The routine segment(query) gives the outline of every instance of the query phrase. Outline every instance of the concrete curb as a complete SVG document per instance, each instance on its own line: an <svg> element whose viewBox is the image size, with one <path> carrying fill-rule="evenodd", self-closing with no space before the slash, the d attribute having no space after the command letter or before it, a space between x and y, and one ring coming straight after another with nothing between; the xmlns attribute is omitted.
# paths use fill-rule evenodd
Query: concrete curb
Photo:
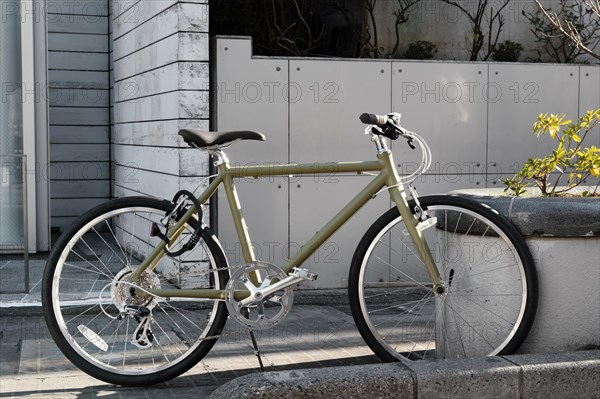
<svg viewBox="0 0 600 399"><path fill-rule="evenodd" d="M555 354L533 354L467 359L396 363L256 373L237 378L225 384L212 393L210 399L251 398L381 398L495 398L600 398L600 350Z"/></svg>

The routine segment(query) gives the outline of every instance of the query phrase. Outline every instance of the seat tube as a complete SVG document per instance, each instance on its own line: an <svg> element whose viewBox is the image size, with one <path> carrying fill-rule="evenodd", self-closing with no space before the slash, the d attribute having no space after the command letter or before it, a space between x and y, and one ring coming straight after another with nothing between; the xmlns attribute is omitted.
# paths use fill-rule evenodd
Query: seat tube
<svg viewBox="0 0 600 399"><path fill-rule="evenodd" d="M233 182L233 177L226 172L229 168L228 163L223 163L219 165L220 171L223 175L223 184L228 201L231 213L244 259L246 263L250 263L256 260L249 236L248 229L243 214L237 191Z"/></svg>
<svg viewBox="0 0 600 399"><path fill-rule="evenodd" d="M389 194L391 198L397 206L407 231L416 247L418 253L433 284L433 290L437 292L438 288L441 287L441 280L440 275L428 244L421 233L418 229L419 220L415 217L410 209L406 195L395 167L392 154L389 151L378 155L379 160L383 163L387 176L387 182Z"/></svg>

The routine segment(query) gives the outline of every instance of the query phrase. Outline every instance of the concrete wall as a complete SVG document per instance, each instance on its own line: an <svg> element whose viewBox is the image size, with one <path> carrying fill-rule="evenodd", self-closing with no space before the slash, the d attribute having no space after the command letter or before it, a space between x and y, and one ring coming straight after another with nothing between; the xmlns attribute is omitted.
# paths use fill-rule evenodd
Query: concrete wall
<svg viewBox="0 0 600 399"><path fill-rule="evenodd" d="M208 94L209 85L208 62L208 5L206 1L185 2L169 0L132 2L115 0L112 4L112 46L113 74L113 132L114 188L113 195L118 197L140 194L161 197L171 197L181 188L193 189L199 181L198 177L207 176L208 166L206 153L188 148L177 136L178 130L185 127L208 128L209 121Z"/></svg>
<svg viewBox="0 0 600 399"><path fill-rule="evenodd" d="M461 188L500 187L499 180L515 173L529 157L546 155L554 143L534 136L530 128L540 113L565 113L571 118L600 105L600 68L592 66L529 64L394 61L388 60L342 60L252 57L250 38L220 38L216 44L215 106L214 115L218 130L249 129L259 130L267 136L267 142L238 142L227 152L232 162L239 164L374 160L374 148L363 134L364 127L357 118L363 112L386 113L392 111L403 112L403 126L423 135L433 151L433 164L428 173L417 180L415 185L421 195L447 192ZM262 260L278 264L290 256L357 193L369 180L368 176L334 176L326 174L319 176L283 178L240 179L238 185L240 198L257 255ZM380 195L326 243L305 265L321 274L309 287L345 287L348 267L354 250L360 238L375 219L390 206L387 196ZM219 197L219 237L231 263L243 262L224 195ZM400 141L393 144L393 150L400 172L405 174L414 171L418 164L417 154ZM600 145L600 128L589 139L588 145Z"/></svg>
<svg viewBox="0 0 600 399"><path fill-rule="evenodd" d="M82 2L51 0L45 6L48 28L48 81L50 164L43 167L40 174L42 178L48 178L51 182L51 227L62 229L67 226L78 216L91 207L110 198L109 92L108 25L108 0L91 0Z"/></svg>
<svg viewBox="0 0 600 399"><path fill-rule="evenodd" d="M400 54L405 52L409 43L419 40L425 40L430 41L437 45L438 50L433 59L448 60L468 60L469 56L471 29L470 19L456 7L443 3L439 0L422 0L409 13L409 21L400 27ZM511 0L501 14L504 19L504 25L499 38L499 43L509 40L521 43L524 48L519 61L531 61L538 58L536 51L538 47L532 30L533 26L521 13L536 13L537 7L533 0ZM379 1L375 10L378 23L379 44L386 49L386 53L392 49L395 43L395 32L393 24L395 18L392 13L397 7L397 1ZM468 0L459 2L465 9L473 13L478 4L478 0ZM554 0L540 0L545 7L556 8L558 2ZM488 38L487 32L490 8L489 7L482 27ZM491 8L497 9L505 2L498 0L488 2ZM598 63L591 56L581 56L581 61L587 60L592 63ZM547 63L551 59L542 59Z"/></svg>

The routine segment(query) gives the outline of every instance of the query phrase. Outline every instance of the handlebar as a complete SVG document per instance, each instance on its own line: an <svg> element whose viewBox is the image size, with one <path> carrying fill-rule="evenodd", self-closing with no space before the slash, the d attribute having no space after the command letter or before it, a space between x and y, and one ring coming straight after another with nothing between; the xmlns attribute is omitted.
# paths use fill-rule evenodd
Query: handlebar
<svg viewBox="0 0 600 399"><path fill-rule="evenodd" d="M359 118L363 123L367 124L380 126L384 126L388 123L389 119L387 116L376 115L376 114L363 113Z"/></svg>
<svg viewBox="0 0 600 399"><path fill-rule="evenodd" d="M431 164L431 150L423 138L416 133L404 129L400 124L401 115L398 113L390 113L384 116L375 114L363 113L359 118L361 122L369 125L365 130L366 134L381 136L394 140L398 139L401 135L406 140L409 147L414 150L416 148L415 143L419 146L422 151L422 155L421 164L417 170L408 176L401 178L405 183L409 183L415 180L416 177L426 172L429 168ZM385 148L385 141L382 147Z"/></svg>
<svg viewBox="0 0 600 399"><path fill-rule="evenodd" d="M411 137L405 129L400 126L400 119L401 115L397 113L391 113L385 116L367 113L363 113L359 118L364 124L374 125L371 129L371 133L384 136L392 140L396 140L401 136L407 138L412 149Z"/></svg>

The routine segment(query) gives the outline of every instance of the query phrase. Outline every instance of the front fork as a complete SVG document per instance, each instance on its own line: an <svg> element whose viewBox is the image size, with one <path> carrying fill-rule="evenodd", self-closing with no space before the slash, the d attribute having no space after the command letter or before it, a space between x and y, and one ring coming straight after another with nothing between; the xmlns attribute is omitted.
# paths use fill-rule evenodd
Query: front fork
<svg viewBox="0 0 600 399"><path fill-rule="evenodd" d="M422 261L433 285L432 291L440 296L446 292L446 286L442 280L434 259L428 244L423 236L422 232L433 220L427 218L420 206L415 192L411 191L417 205L418 210L422 214L415 215L410 208L407 200L405 191L395 168L392 154L390 151L379 154L379 159L383 162L388 174L388 178L387 185L390 196L396 205L403 220L408 234L411 238Z"/></svg>

